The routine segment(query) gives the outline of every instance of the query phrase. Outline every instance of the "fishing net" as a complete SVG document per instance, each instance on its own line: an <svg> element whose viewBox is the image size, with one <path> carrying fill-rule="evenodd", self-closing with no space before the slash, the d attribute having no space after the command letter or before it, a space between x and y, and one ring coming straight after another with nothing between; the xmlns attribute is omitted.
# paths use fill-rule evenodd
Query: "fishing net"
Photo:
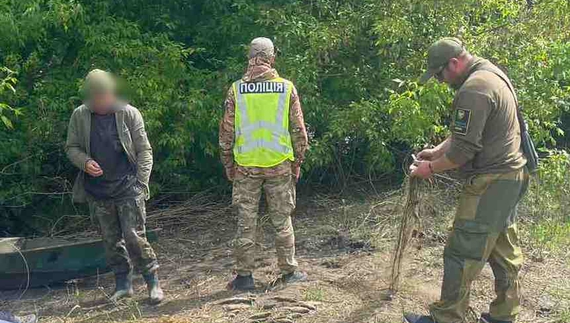
<svg viewBox="0 0 570 323"><path fill-rule="evenodd" d="M390 290L393 294L398 290L401 272L402 261L404 257L404 254L411 240L412 240L414 231L419 232L419 227L421 226L420 211L421 203L420 188L421 180L416 177L408 177L405 190L406 194L406 198L399 229L398 238L393 255L391 277Z"/></svg>

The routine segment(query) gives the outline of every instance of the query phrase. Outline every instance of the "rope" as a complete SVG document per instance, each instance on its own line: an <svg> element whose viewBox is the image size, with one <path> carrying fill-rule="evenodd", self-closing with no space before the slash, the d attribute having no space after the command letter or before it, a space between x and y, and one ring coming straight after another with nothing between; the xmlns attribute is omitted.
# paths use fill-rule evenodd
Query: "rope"
<svg viewBox="0 0 570 323"><path fill-rule="evenodd" d="M27 279L26 286L22 293L18 298L17 300L21 300L22 298L29 288L31 279L30 278L30 271L29 266L25 257L19 248L14 244L10 242L7 242L10 246L16 250L21 257L25 265L26 269Z"/></svg>

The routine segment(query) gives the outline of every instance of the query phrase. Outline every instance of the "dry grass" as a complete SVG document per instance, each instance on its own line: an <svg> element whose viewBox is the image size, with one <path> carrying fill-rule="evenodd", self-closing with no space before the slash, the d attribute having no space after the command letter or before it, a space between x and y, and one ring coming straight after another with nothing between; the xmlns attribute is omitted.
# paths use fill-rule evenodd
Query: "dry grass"
<svg viewBox="0 0 570 323"><path fill-rule="evenodd" d="M337 322L400 322L403 311L426 312L428 304L438 298L442 274L442 250L457 190L456 182L438 183L440 189L432 191L425 197L428 201L421 210L424 230L418 236L423 237L407 251L403 259L399 292L391 300L389 292L392 257L404 198L401 190L369 197L357 202L321 196L301 204L295 219L298 259L302 268L309 274L310 282L264 291L278 274L272 242L274 232L268 224L264 226L264 235L259 241L256 276L258 293L242 294L227 291L224 286L232 276L231 242L235 228L235 219L228 210L226 203L213 202L207 199L205 205L193 205L196 201L170 209L148 213L151 226L160 225L164 227L160 242L155 245L162 267L160 272L168 299L157 307L146 304L145 288L140 278L136 280L136 298L114 305L107 302L106 294L112 290L112 277L108 275L72 282L62 287L29 291L21 301L3 300L0 306L18 313L35 312L47 323L116 322L161 323L266 322L332 323ZM523 310L519 322L559 323L568 322L570 303L570 269L566 260L551 254L539 259L528 259L521 274L524 289ZM485 311L493 296L492 273L487 267L473 287L472 306L476 312ZM232 309L218 302L235 296L251 298L251 304ZM317 308L306 313L295 313L292 309L306 303ZM10 293L2 293L0 297L10 298Z"/></svg>

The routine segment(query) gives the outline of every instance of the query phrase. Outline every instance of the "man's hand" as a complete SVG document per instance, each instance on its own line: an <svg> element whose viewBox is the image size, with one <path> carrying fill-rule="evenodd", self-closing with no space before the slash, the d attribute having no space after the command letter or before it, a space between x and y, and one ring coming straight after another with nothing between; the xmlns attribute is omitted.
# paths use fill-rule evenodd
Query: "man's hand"
<svg viewBox="0 0 570 323"><path fill-rule="evenodd" d="M419 160L410 166L410 170L411 172L410 176L414 177L418 177L423 179L427 179L431 177L433 173L431 166L431 161L425 161Z"/></svg>
<svg viewBox="0 0 570 323"><path fill-rule="evenodd" d="M91 159L87 161L85 167L85 172L92 176L93 177L98 177L102 175L103 175L103 171L100 166L95 160Z"/></svg>
<svg viewBox="0 0 570 323"><path fill-rule="evenodd" d="M234 166L232 166L225 169L227 179L232 183L235 177L235 171L236 171Z"/></svg>
<svg viewBox="0 0 570 323"><path fill-rule="evenodd" d="M296 164L293 164L292 167L292 172L294 177L295 177L297 183L300 178L301 172L301 166Z"/></svg>
<svg viewBox="0 0 570 323"><path fill-rule="evenodd" d="M438 158L437 157L438 154L436 150L436 149L431 148L433 149L425 149L418 153L417 158L421 161L431 161Z"/></svg>

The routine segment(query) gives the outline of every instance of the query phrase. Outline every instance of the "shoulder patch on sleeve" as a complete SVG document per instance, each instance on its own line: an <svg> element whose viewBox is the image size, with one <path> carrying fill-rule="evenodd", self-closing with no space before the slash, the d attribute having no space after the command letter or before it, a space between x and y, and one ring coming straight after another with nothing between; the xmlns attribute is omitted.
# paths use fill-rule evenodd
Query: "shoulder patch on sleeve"
<svg viewBox="0 0 570 323"><path fill-rule="evenodd" d="M457 108L455 113L453 127L453 132L457 134L464 135L466 135L468 132L470 121L471 114L471 110L467 109Z"/></svg>

